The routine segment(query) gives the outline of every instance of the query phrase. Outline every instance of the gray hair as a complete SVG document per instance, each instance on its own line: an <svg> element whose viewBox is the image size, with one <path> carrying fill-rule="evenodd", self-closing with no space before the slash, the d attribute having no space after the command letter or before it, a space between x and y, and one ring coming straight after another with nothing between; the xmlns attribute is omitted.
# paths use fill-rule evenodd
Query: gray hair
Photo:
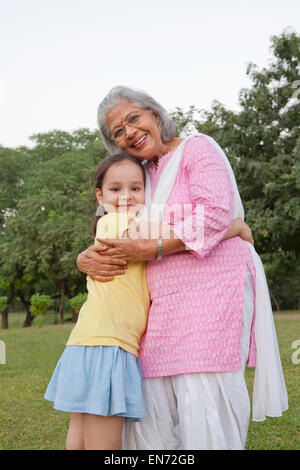
<svg viewBox="0 0 300 470"><path fill-rule="evenodd" d="M97 119L100 132L105 147L112 153L118 152L120 149L116 143L111 138L107 126L106 119L106 115L109 110L122 101L128 101L135 105L135 106L150 110L156 114L159 118L158 123L161 135L161 138L163 143L171 141L176 135L177 129L175 124L166 111L159 103L145 92L141 90L137 90L125 87L126 86L119 86L112 88L103 100L98 107Z"/></svg>

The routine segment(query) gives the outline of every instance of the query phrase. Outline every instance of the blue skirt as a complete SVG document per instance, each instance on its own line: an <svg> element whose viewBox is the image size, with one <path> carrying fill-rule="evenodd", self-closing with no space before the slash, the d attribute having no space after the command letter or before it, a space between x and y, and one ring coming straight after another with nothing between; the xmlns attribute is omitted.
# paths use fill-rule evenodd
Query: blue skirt
<svg viewBox="0 0 300 470"><path fill-rule="evenodd" d="M140 365L138 358L132 354L116 346L66 346L66 347L57 364L46 391L44 398L54 403L54 409L69 412L86 413L107 416L123 416L129 421L138 421L146 416L142 390L142 377Z"/></svg>

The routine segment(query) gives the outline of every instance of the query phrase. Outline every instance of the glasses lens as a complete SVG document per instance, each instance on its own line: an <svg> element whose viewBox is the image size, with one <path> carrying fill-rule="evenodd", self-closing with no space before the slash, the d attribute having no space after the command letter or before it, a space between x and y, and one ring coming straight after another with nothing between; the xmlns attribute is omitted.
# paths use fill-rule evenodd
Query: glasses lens
<svg viewBox="0 0 300 470"><path fill-rule="evenodd" d="M138 125L141 119L142 115L142 113L138 112L132 112L127 118L123 126L116 129L113 134L113 139L117 142L121 140L124 136L126 131L124 126L128 125L134 127Z"/></svg>
<svg viewBox="0 0 300 470"><path fill-rule="evenodd" d="M132 126L133 126L137 125L140 119L141 115L138 113L134 113L130 115L129 115L126 121L126 124Z"/></svg>
<svg viewBox="0 0 300 470"><path fill-rule="evenodd" d="M121 128L116 129L113 135L113 139L116 141L120 141L123 137L125 134L125 130L122 126Z"/></svg>

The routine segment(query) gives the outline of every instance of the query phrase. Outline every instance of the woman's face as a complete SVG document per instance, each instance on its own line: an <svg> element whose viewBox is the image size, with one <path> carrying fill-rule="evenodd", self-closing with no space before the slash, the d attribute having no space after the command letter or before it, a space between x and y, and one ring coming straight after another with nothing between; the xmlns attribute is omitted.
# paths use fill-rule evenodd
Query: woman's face
<svg viewBox="0 0 300 470"><path fill-rule="evenodd" d="M116 143L122 150L137 158L149 160L162 155L166 150L166 146L162 143L160 131L158 125L158 117L154 115L151 111L138 107L127 101L122 101L107 112L106 117L107 126L113 141L119 130L123 128L126 132L122 136ZM137 124L134 124L135 111L139 116ZM127 120L133 124L129 125L126 122Z"/></svg>

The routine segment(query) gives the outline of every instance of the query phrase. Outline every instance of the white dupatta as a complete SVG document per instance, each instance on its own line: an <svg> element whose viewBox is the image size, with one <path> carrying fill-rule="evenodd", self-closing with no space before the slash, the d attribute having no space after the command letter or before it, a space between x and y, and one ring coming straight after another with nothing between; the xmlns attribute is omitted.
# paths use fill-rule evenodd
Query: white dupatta
<svg viewBox="0 0 300 470"><path fill-rule="evenodd" d="M252 245L247 242L252 256L256 272L255 289L256 307L255 330L255 338L257 354L253 392L252 419L256 421L262 421L268 417L280 417L288 408L288 398L282 368L272 310L268 287L262 262ZM155 192L154 198L151 203L151 188L150 179L146 168L146 205L141 217L158 223L162 222L164 209L175 182L185 143L194 136L201 136L209 140L219 152L223 158L229 173L234 190L234 218L244 218L244 211L234 174L229 161L220 146L210 137L204 134L198 133L186 138L177 148L163 171Z"/></svg>

